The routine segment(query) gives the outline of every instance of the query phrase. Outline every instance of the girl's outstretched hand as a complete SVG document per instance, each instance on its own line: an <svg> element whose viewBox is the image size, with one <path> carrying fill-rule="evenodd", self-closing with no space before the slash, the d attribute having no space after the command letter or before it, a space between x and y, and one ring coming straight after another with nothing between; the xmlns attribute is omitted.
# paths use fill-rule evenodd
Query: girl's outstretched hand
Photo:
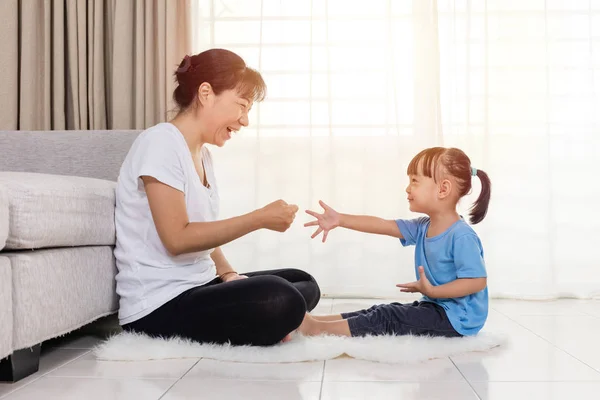
<svg viewBox="0 0 600 400"><path fill-rule="evenodd" d="M324 243L326 241L329 231L339 226L340 224L340 214L332 208L327 205L322 201L319 201L319 203L324 210L322 214L312 211L306 209L306 213L317 219L315 220L304 224L305 227L318 226L318 228L313 234L310 238L314 238L323 232L323 237L322 242Z"/></svg>
<svg viewBox="0 0 600 400"><path fill-rule="evenodd" d="M414 282L402 284L396 284L397 287L401 288L401 292L407 292L411 293L418 292L426 296L430 295L433 287L425 275L423 266L418 267L419 275L419 280Z"/></svg>

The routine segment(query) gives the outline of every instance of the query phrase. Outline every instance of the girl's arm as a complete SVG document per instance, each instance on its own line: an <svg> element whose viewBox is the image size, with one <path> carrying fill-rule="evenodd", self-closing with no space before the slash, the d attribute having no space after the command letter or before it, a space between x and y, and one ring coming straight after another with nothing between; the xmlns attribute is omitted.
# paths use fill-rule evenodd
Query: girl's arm
<svg viewBox="0 0 600 400"><path fill-rule="evenodd" d="M340 214L339 225L341 227L353 230L367 233L378 234L391 236L397 238L403 238L395 220L386 220L378 217L361 215Z"/></svg>
<svg viewBox="0 0 600 400"><path fill-rule="evenodd" d="M431 298L455 298L462 297L479 292L487 287L487 278L460 278L448 283L436 286L432 285L427 278L422 266L418 267L419 276L419 280L408 283L395 285L401 288L401 292L407 292L411 293L415 292L419 292Z"/></svg>
<svg viewBox="0 0 600 400"><path fill-rule="evenodd" d="M340 214L322 201L318 201L325 211L321 214L306 209L306 213L317 219L305 224L304 227L315 226L319 226L311 237L314 238L323 232L323 237L322 241L325 242L329 231L337 227L341 227L367 233L386 235L402 239L403 237L395 221L393 220L386 220L378 217L359 215Z"/></svg>
<svg viewBox="0 0 600 400"><path fill-rule="evenodd" d="M433 298L455 298L462 297L482 291L487 285L487 278L460 278L442 285L432 286L430 293L426 296Z"/></svg>

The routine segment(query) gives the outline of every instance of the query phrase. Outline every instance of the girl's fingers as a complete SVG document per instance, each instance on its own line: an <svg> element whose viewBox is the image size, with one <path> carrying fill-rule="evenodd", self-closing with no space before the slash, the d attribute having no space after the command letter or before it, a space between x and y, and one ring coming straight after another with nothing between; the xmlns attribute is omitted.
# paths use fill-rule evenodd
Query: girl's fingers
<svg viewBox="0 0 600 400"><path fill-rule="evenodd" d="M311 237L313 239L320 234L323 230L320 226L313 234Z"/></svg>
<svg viewBox="0 0 600 400"><path fill-rule="evenodd" d="M321 216L321 214L319 214L310 210L305 210L306 213L316 218L317 219L319 219Z"/></svg>

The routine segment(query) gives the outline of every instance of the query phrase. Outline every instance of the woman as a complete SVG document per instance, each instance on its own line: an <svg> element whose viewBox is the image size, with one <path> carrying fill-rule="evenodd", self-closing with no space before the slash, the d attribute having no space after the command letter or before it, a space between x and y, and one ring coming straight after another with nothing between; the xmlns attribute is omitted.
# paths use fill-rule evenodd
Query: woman
<svg viewBox="0 0 600 400"><path fill-rule="evenodd" d="M120 297L119 320L125 330L145 333L152 336L179 336L202 342L225 343L240 345L271 345L290 338L288 334L299 326L305 313L317 306L321 291L312 276L300 270L287 269L239 274L230 266L220 247L251 232L262 228L283 232L287 230L293 221L298 207L279 200L248 214L224 220L218 220L219 198L211 155L205 144L223 146L235 132L248 125L248 114L254 102L264 99L266 87L260 74L246 66L244 61L234 53L220 49L212 49L191 57L186 56L175 73L178 84L173 96L180 110L172 121L159 124L142 132L132 146L122 166L118 180L115 218L117 234L115 253L117 261L117 292Z"/></svg>

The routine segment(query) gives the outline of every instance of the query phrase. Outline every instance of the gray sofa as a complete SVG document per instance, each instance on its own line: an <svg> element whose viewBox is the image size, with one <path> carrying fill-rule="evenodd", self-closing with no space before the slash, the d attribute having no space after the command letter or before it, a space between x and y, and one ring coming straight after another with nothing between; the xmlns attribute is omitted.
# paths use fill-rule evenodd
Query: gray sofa
<svg viewBox="0 0 600 400"><path fill-rule="evenodd" d="M70 332L99 318L116 312L118 305L114 278L116 271L113 249L115 241L114 214L114 190L120 166L139 131L52 131L38 132L16 131L0 131L0 381L15 381L37 371L41 344L45 341Z"/></svg>

